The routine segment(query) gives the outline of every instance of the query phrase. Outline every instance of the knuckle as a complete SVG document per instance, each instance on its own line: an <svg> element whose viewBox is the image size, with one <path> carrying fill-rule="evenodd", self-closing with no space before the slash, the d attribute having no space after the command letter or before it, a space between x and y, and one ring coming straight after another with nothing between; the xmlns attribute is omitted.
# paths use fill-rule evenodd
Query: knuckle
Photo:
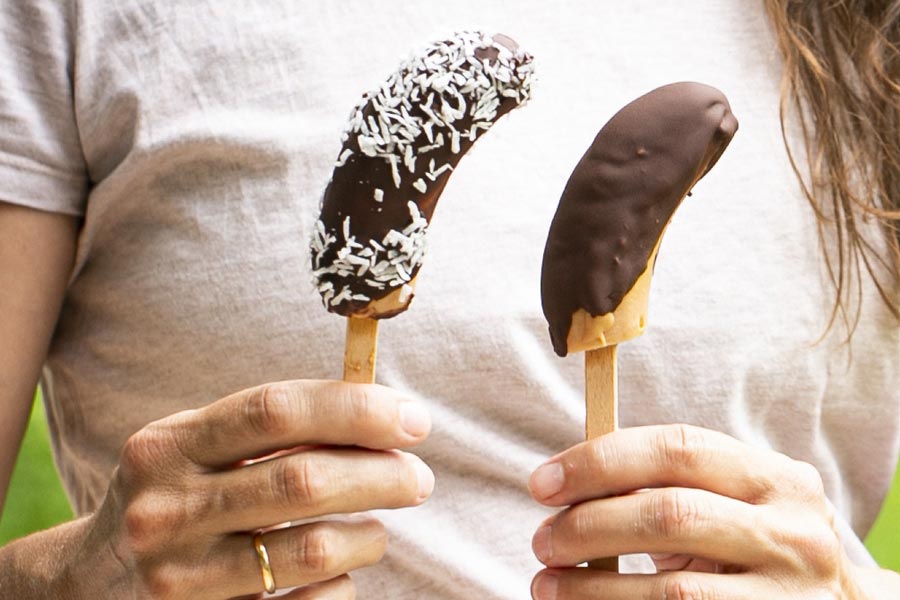
<svg viewBox="0 0 900 600"><path fill-rule="evenodd" d="M289 431L294 411L294 396L288 385L281 383L274 383L263 386L247 396L244 407L246 421L255 433L266 436L277 437L283 435Z"/></svg>
<svg viewBox="0 0 900 600"><path fill-rule="evenodd" d="M821 581L837 579L842 563L843 550L838 535L829 523L810 511L801 512L791 511L772 516L770 520L777 526L773 527L772 542L772 554L773 562L783 564L795 573L805 573Z"/></svg>
<svg viewBox="0 0 900 600"><path fill-rule="evenodd" d="M275 471L275 480L272 487L276 492L278 499L284 506L293 507L299 506L309 508L315 507L321 503L326 496L328 488L328 478L325 472L315 461L305 457L290 457L279 461L280 465Z"/></svg>
<svg viewBox="0 0 900 600"><path fill-rule="evenodd" d="M823 480L817 468L810 463L802 461L792 461L792 467L789 480L791 481L803 500L809 500L820 501L824 499L825 495L825 489Z"/></svg>
<svg viewBox="0 0 900 600"><path fill-rule="evenodd" d="M359 426L366 426L379 420L381 413L379 409L378 403L372 395L369 386L354 385L349 387L348 391L350 416L354 425Z"/></svg>
<svg viewBox="0 0 900 600"><path fill-rule="evenodd" d="M670 575L664 578L663 583L662 597L668 600L711 600L712 596L706 592L697 580L689 574L684 572L678 572Z"/></svg>
<svg viewBox="0 0 900 600"><path fill-rule="evenodd" d="M299 560L303 568L317 575L324 576L335 571L339 561L336 556L335 541L325 528L313 527L304 533L299 550Z"/></svg>
<svg viewBox="0 0 900 600"><path fill-rule="evenodd" d="M155 529L154 520L150 511L144 508L143 503L132 503L125 511L123 518L123 522L125 537L125 544L131 552L140 554L148 548L150 539L155 538Z"/></svg>
<svg viewBox="0 0 900 600"><path fill-rule="evenodd" d="M590 442L587 446L587 455L588 467L592 472L601 473L606 472L611 464L610 447L602 437Z"/></svg>
<svg viewBox="0 0 900 600"><path fill-rule="evenodd" d="M659 446L663 464L673 470L691 470L698 466L701 461L703 445L699 431L694 427L682 424L663 428L660 434Z"/></svg>
<svg viewBox="0 0 900 600"><path fill-rule="evenodd" d="M589 549L596 543L599 533L600 525L598 517L590 504L583 504L564 511L563 518L558 522L564 527L554 526L554 530L563 529L564 533L558 539L554 535L555 541L561 542L561 545L571 545L577 548Z"/></svg>
<svg viewBox="0 0 900 600"><path fill-rule="evenodd" d="M166 461L171 441L162 427L151 424L130 436L124 444L120 455L119 474L131 483L137 483L157 472Z"/></svg>
<svg viewBox="0 0 900 600"><path fill-rule="evenodd" d="M814 527L799 539L795 547L804 566L822 578L829 579L833 578L840 570L840 559L842 550L838 538L832 529L823 524Z"/></svg>
<svg viewBox="0 0 900 600"><path fill-rule="evenodd" d="M780 489L779 486L779 479L775 478L770 478L768 475L763 474L746 480L747 491L745 495L746 502L753 505L759 505L767 503L779 494Z"/></svg>
<svg viewBox="0 0 900 600"><path fill-rule="evenodd" d="M181 502L171 502L149 494L132 502L126 507L123 518L123 522L126 545L133 554L150 554L154 548L172 536L174 532L181 531L189 517L187 508Z"/></svg>
<svg viewBox="0 0 900 600"><path fill-rule="evenodd" d="M671 539L678 538L696 527L699 516L699 511L695 501L683 490L675 488L652 493L646 509L649 513L645 515L644 521L653 535L664 539Z"/></svg>
<svg viewBox="0 0 900 600"><path fill-rule="evenodd" d="M162 565L155 564L146 566L141 571L141 580L150 597L155 598L175 598L179 587L179 583L172 570Z"/></svg>

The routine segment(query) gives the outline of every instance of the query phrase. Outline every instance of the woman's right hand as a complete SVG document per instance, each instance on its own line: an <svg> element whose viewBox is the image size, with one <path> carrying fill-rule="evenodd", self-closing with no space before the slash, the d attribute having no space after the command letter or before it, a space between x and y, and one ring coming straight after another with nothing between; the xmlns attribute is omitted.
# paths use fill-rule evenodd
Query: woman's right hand
<svg viewBox="0 0 900 600"><path fill-rule="evenodd" d="M418 457L399 450L422 442L430 431L430 419L422 407L384 386L301 380L275 383L245 390L196 410L184 411L146 426L128 439L101 507L91 517L71 573L80 588L76 597L221 599L257 595L265 588L252 535L261 528L278 588L302 586L288 598L353 599L355 591L347 573L379 561L385 551L386 535L383 526L372 517L332 517L377 509L416 506L428 498L434 486L434 475ZM304 521L299 525L275 527L289 521Z"/></svg>

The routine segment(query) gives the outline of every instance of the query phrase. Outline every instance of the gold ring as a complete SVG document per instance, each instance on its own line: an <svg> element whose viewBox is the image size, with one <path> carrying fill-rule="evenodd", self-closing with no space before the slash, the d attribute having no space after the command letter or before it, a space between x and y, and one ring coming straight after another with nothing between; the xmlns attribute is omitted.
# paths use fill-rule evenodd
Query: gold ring
<svg viewBox="0 0 900 600"><path fill-rule="evenodd" d="M253 541L254 547L257 553L265 591L270 594L276 592L276 586L272 569L267 550L262 539L262 532L254 534Z"/></svg>

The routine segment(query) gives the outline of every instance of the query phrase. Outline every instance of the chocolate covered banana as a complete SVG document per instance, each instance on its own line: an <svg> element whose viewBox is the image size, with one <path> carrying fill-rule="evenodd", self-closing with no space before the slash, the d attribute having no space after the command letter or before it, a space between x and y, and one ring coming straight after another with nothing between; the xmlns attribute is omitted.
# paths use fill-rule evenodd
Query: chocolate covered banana
<svg viewBox="0 0 900 600"><path fill-rule="evenodd" d="M559 355L616 344L640 335L646 326L650 280L662 236L675 210L697 181L716 163L739 126L724 95L712 86L686 82L660 87L625 106L602 128L568 180L550 229L543 257L541 289L543 310L548 323L554 350Z"/></svg>
<svg viewBox="0 0 900 600"><path fill-rule="evenodd" d="M623 107L601 130L569 178L550 228L543 257L541 288L543 310L547 319L554 350L560 356L581 350L585 351L586 438L591 439L616 430L618 421L617 344L642 334L646 325L650 281L662 235L677 207L699 179L715 164L738 128L725 96L714 88L696 83L677 83L654 90ZM617 572L619 559L613 556L588 561L591 568Z"/></svg>
<svg viewBox="0 0 900 600"><path fill-rule="evenodd" d="M474 32L460 32L446 40L435 43L402 64L382 85L364 95L352 113L332 177L326 189L311 244L312 264L316 286L328 310L348 317L389 318L407 309L412 298L414 282L425 255L428 229L437 202L454 168L473 143L502 116L527 101L531 95L532 59L511 38Z"/></svg>

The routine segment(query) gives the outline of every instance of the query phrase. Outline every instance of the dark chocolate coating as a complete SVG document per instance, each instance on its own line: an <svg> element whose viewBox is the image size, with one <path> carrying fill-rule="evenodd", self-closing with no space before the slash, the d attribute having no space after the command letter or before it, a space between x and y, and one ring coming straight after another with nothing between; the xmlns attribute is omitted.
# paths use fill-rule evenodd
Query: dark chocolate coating
<svg viewBox="0 0 900 600"><path fill-rule="evenodd" d="M567 339L573 315L580 307L595 317L614 312L647 267L652 253L677 207L693 186L716 162L737 130L738 124L724 95L718 89L698 83L684 82L661 87L633 101L618 112L601 130L570 176L551 225L543 257L541 289L543 310L548 323L554 350L560 357L567 354Z"/></svg>

